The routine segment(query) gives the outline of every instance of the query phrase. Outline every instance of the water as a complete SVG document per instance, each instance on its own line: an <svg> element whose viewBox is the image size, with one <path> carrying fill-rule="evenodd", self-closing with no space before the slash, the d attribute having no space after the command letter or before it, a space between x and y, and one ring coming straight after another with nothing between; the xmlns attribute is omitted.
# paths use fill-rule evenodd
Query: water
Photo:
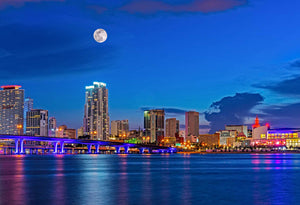
<svg viewBox="0 0 300 205"><path fill-rule="evenodd" d="M217 154L195 155L183 155L176 154L172 155L78 155L36 156L0 156L0 204L122 204L140 204L144 205L153 204L288 204L299 204L300 198L300 155L294 154L268 154L264 155L252 154Z"/></svg>

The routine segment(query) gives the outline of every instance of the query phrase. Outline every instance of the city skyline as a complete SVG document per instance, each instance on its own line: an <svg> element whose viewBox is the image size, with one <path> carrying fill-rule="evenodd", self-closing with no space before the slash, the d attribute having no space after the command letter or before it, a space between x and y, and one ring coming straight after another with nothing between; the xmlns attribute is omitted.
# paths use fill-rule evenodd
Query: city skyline
<svg viewBox="0 0 300 205"><path fill-rule="evenodd" d="M150 108L157 109L165 108L166 118L177 117L183 126L185 111L193 110L200 113L200 123L202 131L223 129L225 123L230 124L251 124L257 114L263 122L268 122L274 127L300 127L299 112L299 72L298 37L300 33L296 28L298 12L296 8L300 3L292 0L288 5L282 2L237 0L229 1L221 0L209 8L196 1L149 1L151 6L147 9L134 1L117 2L104 1L100 3L89 1L74 3L68 0L40 2L27 1L5 1L0 3L1 32L0 63L1 72L0 85L19 84L26 90L25 97L33 98L35 107L49 110L50 116L55 116L60 124L65 124L78 129L82 123L84 96L84 87L94 81L106 82L111 94L109 98L111 120L128 119L130 123L130 129L137 129L143 126L143 111ZM100 44L94 41L92 34L96 28L106 29L108 36L107 42Z"/></svg>

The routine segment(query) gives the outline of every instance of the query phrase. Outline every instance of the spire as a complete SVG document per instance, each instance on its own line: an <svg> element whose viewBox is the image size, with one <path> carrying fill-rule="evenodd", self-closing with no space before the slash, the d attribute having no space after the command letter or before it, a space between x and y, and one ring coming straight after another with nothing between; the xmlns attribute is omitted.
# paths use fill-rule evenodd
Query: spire
<svg viewBox="0 0 300 205"><path fill-rule="evenodd" d="M255 124L259 124L259 119L257 115L256 114Z"/></svg>
<svg viewBox="0 0 300 205"><path fill-rule="evenodd" d="M255 119L255 123L256 124L252 125L253 129L259 127L260 127L259 120L258 116L257 115Z"/></svg>

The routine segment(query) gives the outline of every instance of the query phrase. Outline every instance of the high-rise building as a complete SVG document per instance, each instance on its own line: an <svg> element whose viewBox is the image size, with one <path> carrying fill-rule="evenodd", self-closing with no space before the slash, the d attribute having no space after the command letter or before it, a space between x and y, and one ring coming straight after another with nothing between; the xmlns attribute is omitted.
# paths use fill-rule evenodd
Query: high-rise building
<svg viewBox="0 0 300 205"><path fill-rule="evenodd" d="M0 90L0 134L11 134L15 135L19 134L23 134L24 120L24 90L19 88L21 88L21 86L15 85L8 85L6 86L1 86L2 90Z"/></svg>
<svg viewBox="0 0 300 205"><path fill-rule="evenodd" d="M32 110L33 108L33 99L29 98L25 98L24 103L24 133L26 133L26 114L27 112Z"/></svg>
<svg viewBox="0 0 300 205"><path fill-rule="evenodd" d="M126 138L128 136L129 132L129 124L128 120L117 120L115 121L111 121L111 135L115 137L117 136L121 138Z"/></svg>
<svg viewBox="0 0 300 205"><path fill-rule="evenodd" d="M31 111L27 112L26 119L26 125L27 125L26 129L26 133L27 135L40 136L48 136L48 112L47 110L37 109L32 109Z"/></svg>
<svg viewBox="0 0 300 205"><path fill-rule="evenodd" d="M85 134L90 135L91 139L98 140L109 140L109 124L108 101L108 90L105 83L99 82L95 82L90 86L86 86L85 98L84 117L84 130Z"/></svg>
<svg viewBox="0 0 300 205"><path fill-rule="evenodd" d="M199 135L199 112L191 111L189 111L185 113L185 140L187 140L191 142L196 142L197 139Z"/></svg>
<svg viewBox="0 0 300 205"><path fill-rule="evenodd" d="M51 137L55 137L55 134L57 126L56 118L54 117L50 117L49 120L49 131L48 129L49 133L48 136Z"/></svg>
<svg viewBox="0 0 300 205"><path fill-rule="evenodd" d="M176 118L168 118L170 119L166 119L166 123L165 134L166 132L165 136L168 137L176 137L176 133L178 137L179 135L179 120L176 120Z"/></svg>
<svg viewBox="0 0 300 205"><path fill-rule="evenodd" d="M164 110L147 110L149 111L144 111L144 121L145 137L150 137L150 142L153 143L158 142L160 137L161 138L164 137L164 117L165 115Z"/></svg>

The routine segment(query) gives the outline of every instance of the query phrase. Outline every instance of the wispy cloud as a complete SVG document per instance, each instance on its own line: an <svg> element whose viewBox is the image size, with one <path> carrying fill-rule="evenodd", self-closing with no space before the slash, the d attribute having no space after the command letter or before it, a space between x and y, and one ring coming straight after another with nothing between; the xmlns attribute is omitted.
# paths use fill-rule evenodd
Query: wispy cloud
<svg viewBox="0 0 300 205"><path fill-rule="evenodd" d="M161 0L135 0L130 2L119 9L131 13L147 14L151 14L159 12L183 13L188 12L193 13L197 12L206 13L214 12L223 11L239 7L247 4L249 2L246 0L197 0L191 1L187 3L180 3L182 4L166 2Z"/></svg>
<svg viewBox="0 0 300 205"><path fill-rule="evenodd" d="M185 112L188 112L186 110L177 108L159 108L155 107L157 108L151 107L141 107L141 110L144 111L154 109L162 109L168 114L185 114Z"/></svg>
<svg viewBox="0 0 300 205"><path fill-rule="evenodd" d="M0 8L4 8L10 6L18 7L21 6L25 5L27 3L31 3L52 2L50 1L57 2L62 2L65 0L0 0Z"/></svg>
<svg viewBox="0 0 300 205"><path fill-rule="evenodd" d="M257 84L253 85L254 87L259 88L266 89L275 92L279 94L288 95L292 95L296 96L300 95L300 76L298 75L296 75L296 76L271 84Z"/></svg>
<svg viewBox="0 0 300 205"><path fill-rule="evenodd" d="M262 109L263 113L264 113L264 117L266 121L270 122L272 127L300 127L300 122L298 119L300 115L300 104L299 102L297 103L285 104L268 106Z"/></svg>

